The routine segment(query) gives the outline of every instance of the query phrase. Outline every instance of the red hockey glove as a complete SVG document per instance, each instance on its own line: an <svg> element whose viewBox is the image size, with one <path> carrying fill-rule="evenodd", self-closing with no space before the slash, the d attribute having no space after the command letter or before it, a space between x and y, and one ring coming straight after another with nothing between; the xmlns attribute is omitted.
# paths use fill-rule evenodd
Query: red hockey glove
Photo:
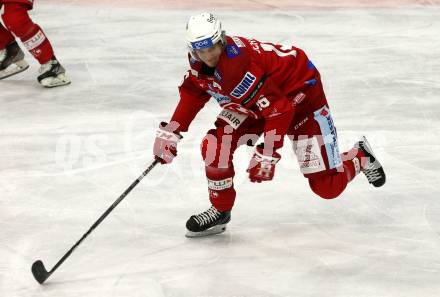
<svg viewBox="0 0 440 297"><path fill-rule="evenodd" d="M159 159L162 164L166 164L171 163L174 157L177 156L177 144L182 137L179 133L174 130L172 125L165 122L161 122L156 134L156 137L153 150L156 159Z"/></svg>
<svg viewBox="0 0 440 297"><path fill-rule="evenodd" d="M269 181L273 179L275 171L275 164L279 161L281 157L279 153L273 152L271 156L263 155L264 150L263 145L259 144L256 148L255 152L250 162L249 166L247 170L251 182L257 182L259 183L263 181Z"/></svg>

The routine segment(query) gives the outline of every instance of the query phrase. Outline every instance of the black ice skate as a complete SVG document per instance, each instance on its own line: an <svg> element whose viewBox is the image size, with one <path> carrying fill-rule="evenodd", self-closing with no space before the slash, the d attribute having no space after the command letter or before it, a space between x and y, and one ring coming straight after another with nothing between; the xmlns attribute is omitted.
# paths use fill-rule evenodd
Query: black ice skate
<svg viewBox="0 0 440 297"><path fill-rule="evenodd" d="M6 78L24 71L29 68L29 64L24 60L24 53L15 41L7 45L5 49L0 50L0 80Z"/></svg>
<svg viewBox="0 0 440 297"><path fill-rule="evenodd" d="M369 183L376 187L380 187L385 184L386 180L385 173L382 166L374 154L370 145L367 140L365 136L361 137L363 138L355 145L366 155L367 159L365 163L361 168L361 170L365 175L368 179Z"/></svg>
<svg viewBox="0 0 440 297"><path fill-rule="evenodd" d="M211 208L199 214L190 217L186 224L187 232L186 237L197 237L204 236L221 233L225 231L227 223L230 221L231 217L230 211L226 211L222 212L218 211L213 205Z"/></svg>
<svg viewBox="0 0 440 297"><path fill-rule="evenodd" d="M50 88L66 85L71 83L70 79L65 75L65 70L64 68L55 57L45 64L41 65L39 72L40 74L37 79L38 79L39 83L45 87Z"/></svg>

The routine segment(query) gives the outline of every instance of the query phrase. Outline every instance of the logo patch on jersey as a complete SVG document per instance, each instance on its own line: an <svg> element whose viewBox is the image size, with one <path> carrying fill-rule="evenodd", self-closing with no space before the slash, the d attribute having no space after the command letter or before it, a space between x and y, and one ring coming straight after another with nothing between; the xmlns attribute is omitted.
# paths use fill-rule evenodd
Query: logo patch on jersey
<svg viewBox="0 0 440 297"><path fill-rule="evenodd" d="M234 89L231 93L231 95L237 98L241 98L252 86L256 80L256 78L252 73L248 72L246 72L246 73L242 80Z"/></svg>
<svg viewBox="0 0 440 297"><path fill-rule="evenodd" d="M209 90L205 91L218 102L220 106L231 102L231 99L228 97L219 93L214 92L214 91Z"/></svg>
<svg viewBox="0 0 440 297"><path fill-rule="evenodd" d="M231 37L235 44L239 47L245 47L245 45L238 37L234 36Z"/></svg>
<svg viewBox="0 0 440 297"><path fill-rule="evenodd" d="M240 49L235 45L227 45L226 48L227 57L229 58L233 58L239 55L240 53Z"/></svg>

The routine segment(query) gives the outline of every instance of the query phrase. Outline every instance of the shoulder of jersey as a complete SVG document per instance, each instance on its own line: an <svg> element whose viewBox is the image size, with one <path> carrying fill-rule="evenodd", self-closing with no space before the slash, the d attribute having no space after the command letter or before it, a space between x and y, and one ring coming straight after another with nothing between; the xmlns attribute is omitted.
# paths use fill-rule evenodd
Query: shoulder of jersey
<svg viewBox="0 0 440 297"><path fill-rule="evenodd" d="M242 39L241 37L235 36L226 36L226 46L225 51L226 55L229 59L233 59L240 56L247 55L247 48L245 43Z"/></svg>

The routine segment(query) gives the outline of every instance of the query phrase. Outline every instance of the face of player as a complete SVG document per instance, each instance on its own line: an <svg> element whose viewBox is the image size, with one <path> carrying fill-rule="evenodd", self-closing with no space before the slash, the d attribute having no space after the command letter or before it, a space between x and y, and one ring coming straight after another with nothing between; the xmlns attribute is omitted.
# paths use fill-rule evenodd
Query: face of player
<svg viewBox="0 0 440 297"><path fill-rule="evenodd" d="M221 43L218 43L213 46L209 48L204 49L196 50L196 53L200 59L201 60L210 67L216 67L219 61L220 56L222 52L222 47Z"/></svg>

